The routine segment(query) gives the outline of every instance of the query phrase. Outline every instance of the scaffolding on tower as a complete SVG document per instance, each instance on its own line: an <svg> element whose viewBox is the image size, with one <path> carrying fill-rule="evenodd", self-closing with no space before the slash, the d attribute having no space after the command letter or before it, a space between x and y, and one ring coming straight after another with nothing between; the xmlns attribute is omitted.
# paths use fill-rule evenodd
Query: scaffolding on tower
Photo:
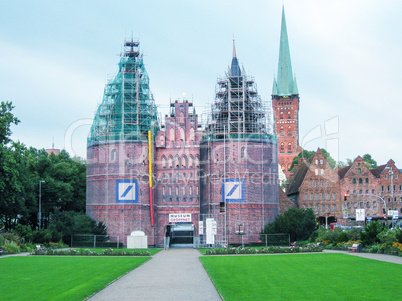
<svg viewBox="0 0 402 301"><path fill-rule="evenodd" d="M88 139L88 143L108 141L129 141L148 140L148 131L151 130L155 138L158 125L157 110L152 94L149 88L149 78L143 62L143 57L139 50L139 42L131 40L124 43L124 49L121 55L119 63L119 70L113 77L109 79L105 87L102 101L97 110L91 130Z"/></svg>
<svg viewBox="0 0 402 301"><path fill-rule="evenodd" d="M224 139L275 139L272 128L270 103L262 101L258 93L256 84L253 77L247 76L243 67L240 73L240 66L233 67L233 61L232 65L226 73L225 78L219 78L216 85L215 99L210 108L207 118L204 137L205 140Z"/></svg>

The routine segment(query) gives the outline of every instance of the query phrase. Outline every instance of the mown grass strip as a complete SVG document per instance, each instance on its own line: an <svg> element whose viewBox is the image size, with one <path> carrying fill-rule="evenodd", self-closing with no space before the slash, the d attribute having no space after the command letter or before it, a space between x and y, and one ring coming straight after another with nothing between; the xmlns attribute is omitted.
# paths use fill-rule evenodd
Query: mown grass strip
<svg viewBox="0 0 402 301"><path fill-rule="evenodd" d="M2 300L82 300L96 292L102 289L114 280L139 266L151 258L149 257L50 257L28 256L26 257L9 257L0 259L0 283L2 284L1 295Z"/></svg>
<svg viewBox="0 0 402 301"><path fill-rule="evenodd" d="M267 255L257 256L253 255L219 256L207 256L199 258L219 291L225 300L391 300L400 293L399 285L395 285L396 281L401 278L402 269L401 265L373 260L342 254L318 254Z"/></svg>

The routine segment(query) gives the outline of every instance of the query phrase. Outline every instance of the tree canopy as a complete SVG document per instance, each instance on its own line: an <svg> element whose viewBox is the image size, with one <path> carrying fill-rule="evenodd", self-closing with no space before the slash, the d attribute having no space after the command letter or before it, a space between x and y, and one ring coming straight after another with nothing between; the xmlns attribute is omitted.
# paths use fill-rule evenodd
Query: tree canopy
<svg viewBox="0 0 402 301"><path fill-rule="evenodd" d="M44 181L41 186L41 198L43 226L48 228L50 220L50 215L58 210L85 213L86 187L86 166L85 162L71 158L67 152L63 150L57 155L49 154L43 149L28 148L20 142L13 142L10 138L11 132L10 128L12 124L18 124L19 120L12 113L13 106L11 102L0 102L0 228L14 229L17 224L27 225L35 229L38 225L39 197L39 182Z"/></svg>
<svg viewBox="0 0 402 301"><path fill-rule="evenodd" d="M290 239L293 241L307 240L311 235L317 228L316 216L311 208L305 209L294 208L290 208L290 209L281 214L272 222L266 225L263 231L263 234L274 234L285 233L290 234Z"/></svg>
<svg viewBox="0 0 402 301"><path fill-rule="evenodd" d="M289 171L293 172L294 170L294 165L297 164L298 164L298 160L299 158L303 158L307 159L316 154L316 151L312 151L304 150L301 152L295 157L293 159L291 167ZM329 152L328 152L324 149L320 149L323 154L324 157L328 163L331 168L335 168L335 167L337 164L335 160L331 157Z"/></svg>

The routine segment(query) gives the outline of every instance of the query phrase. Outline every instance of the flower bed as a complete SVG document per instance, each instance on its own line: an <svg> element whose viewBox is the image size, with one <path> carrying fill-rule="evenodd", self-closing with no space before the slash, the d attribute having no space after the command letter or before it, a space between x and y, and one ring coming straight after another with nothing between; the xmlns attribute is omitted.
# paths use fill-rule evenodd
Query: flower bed
<svg viewBox="0 0 402 301"><path fill-rule="evenodd" d="M126 250L114 250L110 248L109 249L105 249L99 252L94 251L87 249L79 249L57 250L49 248L45 249L33 250L30 255L43 255L66 256L149 256L151 255L149 251L142 251L134 250L130 251Z"/></svg>
<svg viewBox="0 0 402 301"><path fill-rule="evenodd" d="M239 254L262 254L285 253L293 253L316 252L322 252L323 248L314 244L303 247L294 246L288 247L282 247L272 246L264 248L239 247L235 248L236 247L222 248L208 249L204 255L216 255Z"/></svg>

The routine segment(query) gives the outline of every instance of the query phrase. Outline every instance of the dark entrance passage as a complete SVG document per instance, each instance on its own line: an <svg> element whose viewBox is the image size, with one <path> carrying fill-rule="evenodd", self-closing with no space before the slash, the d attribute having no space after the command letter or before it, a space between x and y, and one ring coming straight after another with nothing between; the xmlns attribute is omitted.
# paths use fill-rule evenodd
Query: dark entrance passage
<svg viewBox="0 0 402 301"><path fill-rule="evenodd" d="M183 224L179 224L167 225L166 230L166 236L168 243L168 247L177 248L186 248L193 247L194 245L194 224L184 223Z"/></svg>

